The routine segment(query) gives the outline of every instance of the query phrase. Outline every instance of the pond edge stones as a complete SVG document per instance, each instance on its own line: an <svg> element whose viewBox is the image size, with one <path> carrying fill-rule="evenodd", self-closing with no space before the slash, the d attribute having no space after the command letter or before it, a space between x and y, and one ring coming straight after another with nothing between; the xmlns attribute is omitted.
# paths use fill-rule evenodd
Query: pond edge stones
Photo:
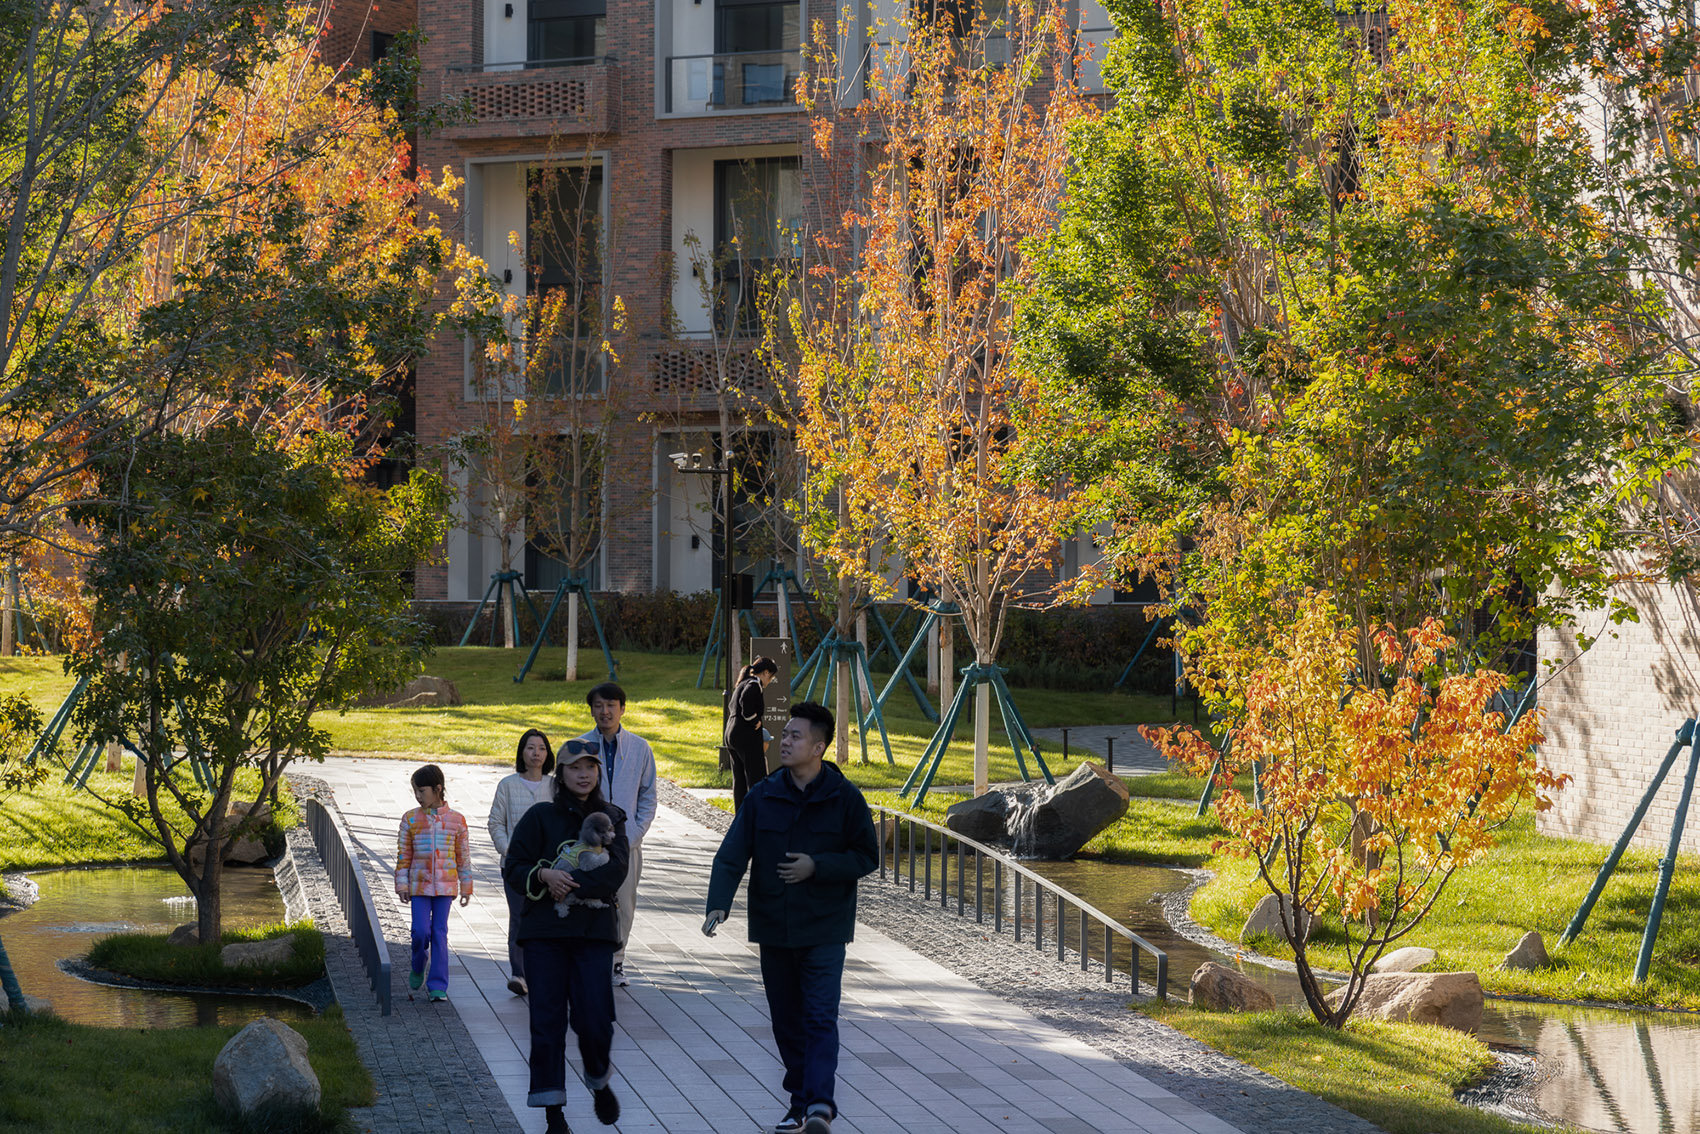
<svg viewBox="0 0 1700 1134"><path fill-rule="evenodd" d="M318 1111L321 1098L321 1086L309 1062L307 1040L285 1024L268 1016L252 1021L228 1041L215 1060L213 1071L213 1095L221 1108L246 1117L261 1109L270 1112Z"/></svg>

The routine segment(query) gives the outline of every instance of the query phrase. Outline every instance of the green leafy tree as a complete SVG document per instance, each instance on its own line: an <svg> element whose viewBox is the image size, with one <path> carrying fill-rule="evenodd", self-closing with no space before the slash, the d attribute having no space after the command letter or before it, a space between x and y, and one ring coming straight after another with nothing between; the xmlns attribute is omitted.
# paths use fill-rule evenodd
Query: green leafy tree
<svg viewBox="0 0 1700 1134"><path fill-rule="evenodd" d="M415 669L428 639L410 611L405 571L429 557L446 532L447 494L439 478L417 470L407 482L381 494L347 478L348 442L324 435L285 447L270 436L229 424L193 437L160 432L108 452L95 466L98 494L75 507L73 517L93 530L98 544L87 573L99 646L72 654L70 671L91 681L77 712L77 724L95 735L127 737L141 753L146 799L111 801L158 835L162 848L197 900L201 940L219 938L222 847L243 829L226 821L239 770L258 770L260 798L269 795L293 759L322 759L330 742L313 714L345 708L367 689L392 687ZM162 802L169 797L183 819L170 819Z"/></svg>
<svg viewBox="0 0 1700 1134"><path fill-rule="evenodd" d="M1532 10L1501 0L1396 1L1380 13L1351 14L1315 0L1222 4L1181 0L1115 9L1121 33L1107 69L1118 100L1104 118L1076 129L1073 191L1026 308L1024 344L1074 421L1046 458L1097 483L1094 520L1113 526L1113 564L1159 574L1193 613L1265 641L1307 586L1329 590L1355 634L1358 671L1377 672L1376 632L1438 618L1457 643L1439 661L1450 672L1517 668L1517 645L1576 606L1610 602L1608 553L1628 541L1617 505L1618 478L1663 468L1671 455L1658 414L1657 343L1624 315L1657 311L1659 295L1625 272L1622 251L1587 200L1593 174L1588 139L1567 99L1569 52Z"/></svg>
<svg viewBox="0 0 1700 1134"><path fill-rule="evenodd" d="M0 796L29 786L40 781L45 775L45 764L25 764L22 757L43 729L42 718L29 699L18 694L0 695ZM9 1011L16 1013L28 1010L28 1003L12 969L3 942L0 942L0 991L6 996Z"/></svg>

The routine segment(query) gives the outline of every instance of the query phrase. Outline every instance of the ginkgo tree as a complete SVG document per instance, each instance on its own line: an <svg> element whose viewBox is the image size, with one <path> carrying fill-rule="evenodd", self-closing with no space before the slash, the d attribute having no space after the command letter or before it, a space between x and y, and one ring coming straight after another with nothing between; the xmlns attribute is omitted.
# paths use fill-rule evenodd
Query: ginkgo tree
<svg viewBox="0 0 1700 1134"><path fill-rule="evenodd" d="M1037 375L1014 347L1014 296L1032 277L1024 242L1052 228L1069 166L1068 129L1092 113L1074 84L1065 6L1015 2L1002 7L912 5L876 32L876 47L860 75L861 58L842 59L836 46L853 40L847 28L816 25L812 64L802 87L817 152L853 185L844 214L822 223L826 239L854 241L853 290L797 325L805 344L798 432L805 450L836 455L820 467L849 511L875 519L908 573L958 607L975 659L975 790L987 789L990 691L982 681L997 660L1006 615L1037 568L1049 566L1061 531L1069 526L1072 491L1065 479L1033 474L1023 455L1029 436L1045 432L1049 404ZM871 576L870 548L832 541L819 548L843 571ZM863 437L844 445L847 428Z"/></svg>
<svg viewBox="0 0 1700 1134"><path fill-rule="evenodd" d="M1231 742L1221 749L1195 728L1141 729L1170 757L1197 774L1217 774L1216 814L1230 837L1217 845L1251 858L1265 887L1281 899L1282 932L1292 947L1302 993L1317 1021L1340 1027L1359 1003L1369 971L1390 945L1406 937L1435 905L1453 874L1480 858L1519 807L1550 808L1552 794L1568 781L1540 765L1534 752L1542 734L1538 709L1510 721L1492 706L1508 679L1494 670L1440 674L1436 659L1457 645L1435 619L1405 631L1383 626L1376 633L1377 665L1368 674L1358 668L1354 629L1325 592L1304 594L1270 640L1257 643L1213 625L1191 636L1191 673L1210 709L1232 724ZM1343 989L1329 993L1310 962L1307 943L1312 915L1340 919L1350 971Z"/></svg>

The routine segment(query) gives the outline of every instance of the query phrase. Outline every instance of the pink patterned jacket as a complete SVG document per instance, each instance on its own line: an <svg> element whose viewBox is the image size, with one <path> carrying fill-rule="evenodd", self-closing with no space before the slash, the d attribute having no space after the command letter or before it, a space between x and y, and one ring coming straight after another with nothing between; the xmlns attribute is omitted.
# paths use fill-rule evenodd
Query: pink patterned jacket
<svg viewBox="0 0 1700 1134"><path fill-rule="evenodd" d="M470 868L468 825L464 817L447 806L433 809L415 808L403 816L400 826L394 885L409 896L469 896L474 891Z"/></svg>

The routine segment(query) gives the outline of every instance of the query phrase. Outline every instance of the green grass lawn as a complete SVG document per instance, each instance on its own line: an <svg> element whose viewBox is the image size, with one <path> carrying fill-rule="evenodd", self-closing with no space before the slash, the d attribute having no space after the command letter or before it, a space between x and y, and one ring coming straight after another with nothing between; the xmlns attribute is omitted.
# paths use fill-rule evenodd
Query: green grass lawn
<svg viewBox="0 0 1700 1134"><path fill-rule="evenodd" d="M1453 1095L1493 1065L1490 1051L1476 1038L1439 1026L1356 1020L1337 1033L1293 1012L1212 1013L1171 1004L1142 1007L1188 1035L1366 1119L1392 1134L1533 1134L1541 1128L1513 1122L1457 1102Z"/></svg>
<svg viewBox="0 0 1700 1134"><path fill-rule="evenodd" d="M464 700L462 706L425 709L363 709L319 717L338 753L509 765L520 733L533 726L541 729L557 744L592 727L584 696L605 675L598 654L581 655L583 680L573 683L529 678L522 684L512 682L526 651L470 647L439 649L426 663L427 672L454 681ZM630 697L625 725L654 746L660 774L686 787L730 786L730 775L717 770L722 713L720 692L711 684L697 690L698 656L622 652L618 655L621 683ZM1018 689L1013 694L1030 728L1090 723L1142 723L1168 720L1168 698L1141 694ZM934 731L906 690L899 689L888 703L887 726L896 763L888 766L875 729L869 739L870 764L859 767L860 745L852 735L852 774L857 783L870 788L901 786ZM50 715L73 685L56 657L0 659L0 688L27 693L44 715ZM971 723L964 721L935 781L944 784L972 782ZM992 779L1016 779L1020 775L993 712ZM564 672L565 648L543 649L531 671L533 675Z"/></svg>
<svg viewBox="0 0 1700 1134"><path fill-rule="evenodd" d="M101 802L131 795L134 761L127 757L123 771L107 774L103 767L90 777L88 791L65 785L58 770L39 786L0 797L0 871L45 869L64 866L163 860L164 854L155 838L119 811ZM258 774L248 769L238 774L236 798L253 799L258 786ZM286 791L281 794L278 823L286 826L295 822L296 807ZM167 801L166 813L176 815L181 813Z"/></svg>
<svg viewBox="0 0 1700 1134"><path fill-rule="evenodd" d="M0 1129L72 1134L148 1134L241 1129L228 1123L215 1105L211 1083L213 1063L222 1046L240 1029L236 1026L162 1029L105 1028L67 1023L51 1016L8 1018L0 1031ZM321 1123L303 1128L312 1131L353 1130L346 1109L370 1105L376 1097L373 1083L360 1060L339 1008L333 1006L322 1017L290 1023L308 1041L310 1061L322 1088Z"/></svg>
<svg viewBox="0 0 1700 1134"><path fill-rule="evenodd" d="M216 945L170 945L165 934L114 934L98 940L88 954L87 962L95 968L150 982L207 988L299 988L325 976L323 937L309 920L291 925L280 924L225 931ZM262 941L286 935L295 937L294 954L284 965L225 967L219 956L223 947L234 943Z"/></svg>
<svg viewBox="0 0 1700 1134"><path fill-rule="evenodd" d="M1511 823L1502 842L1477 863L1457 871L1428 917L1400 943L1433 947L1439 953L1431 971L1476 970L1490 992L1700 1009L1700 856L1679 855L1647 983L1637 986L1631 979L1658 870L1658 851L1627 851L1579 938L1560 950L1556 940L1584 898L1610 848L1599 845L1537 835L1532 817L1526 815ZM1232 940L1263 890L1250 861L1222 855L1208 865L1219 875L1193 898L1194 917ZM1541 932L1554 963L1550 969L1525 972L1500 971L1495 966L1529 929ZM1308 951L1314 964L1327 968L1344 968L1344 936L1337 921L1323 919ZM1291 957L1284 942L1263 940L1259 946L1272 955Z"/></svg>

